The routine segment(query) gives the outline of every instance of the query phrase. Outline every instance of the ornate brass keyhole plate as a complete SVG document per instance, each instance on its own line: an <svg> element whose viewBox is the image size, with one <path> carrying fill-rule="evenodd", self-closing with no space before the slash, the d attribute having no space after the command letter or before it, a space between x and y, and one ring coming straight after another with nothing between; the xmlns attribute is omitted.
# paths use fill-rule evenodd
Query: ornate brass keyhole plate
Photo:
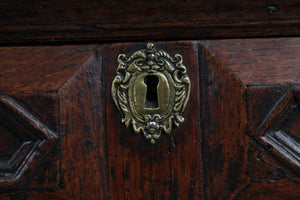
<svg viewBox="0 0 300 200"><path fill-rule="evenodd" d="M113 81L111 90L113 99L122 116L122 122L128 127L132 124L133 129L136 134L142 132L146 138L153 144L160 137L162 130L168 134L172 131L173 124L178 127L184 120L182 113L188 101L190 93L190 80L186 71L186 67L182 64L183 60L181 55L177 54L173 58L169 54L162 50L156 50L152 43L148 43L146 49L139 50L135 52L129 58L124 54L118 55L118 63L117 74Z"/></svg>

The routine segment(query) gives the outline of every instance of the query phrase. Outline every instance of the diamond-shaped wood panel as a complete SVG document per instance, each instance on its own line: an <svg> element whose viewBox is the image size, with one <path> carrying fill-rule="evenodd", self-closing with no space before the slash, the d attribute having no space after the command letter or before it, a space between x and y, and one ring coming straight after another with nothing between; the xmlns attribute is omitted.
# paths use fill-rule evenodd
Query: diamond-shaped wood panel
<svg viewBox="0 0 300 200"><path fill-rule="evenodd" d="M260 126L255 134L255 138L269 151L276 157L279 159L283 159L285 164L287 164L295 170L300 172L300 144L299 140L300 132L299 126L300 122L300 109L299 102L297 98L299 94L296 86L290 88L281 98L280 98L271 111Z"/></svg>
<svg viewBox="0 0 300 200"><path fill-rule="evenodd" d="M0 93L8 95L16 101L2 95L0 102L0 152L1 158L0 199L158 199L300 199L299 176L295 162L286 161L280 148L276 146L279 140L272 144L270 139L285 138L284 147L293 146L288 150L297 157L297 148L299 133L299 89L289 84L299 84L300 72L300 39L263 39L216 40L171 42L157 42L161 49L165 49L172 54L180 53L184 58L192 84L191 97L184 114L186 121L181 127L175 130L170 138L164 137L155 146L151 146L122 127L120 116L114 105L110 94L111 82L115 75L117 54L132 52L146 43L121 43L96 46L15 47L3 48L0 65ZM55 134L32 116L33 115L59 134L59 146L55 141Z"/></svg>
<svg viewBox="0 0 300 200"><path fill-rule="evenodd" d="M299 199L300 193L295 188L299 187L299 128L299 82L300 78L299 57L299 39L282 38L280 39L255 39L247 40L241 39L200 41L205 50L199 51L208 62L203 61L202 68L203 80L206 81L201 89L203 96L208 98L201 101L205 111L211 111L202 116L202 128L208 131L204 138L203 156L205 184L204 188L206 199ZM221 66L231 72L231 77L235 82L230 85L228 81L222 81L227 74L220 70ZM246 152L247 166L246 171L241 174L242 164L243 148L247 148ZM241 98L237 98L238 90L234 90L240 81L246 89ZM243 108L246 108L247 122L245 130L241 125L244 120L240 120L243 113ZM246 145L240 140L233 140L233 134L238 138L249 139ZM240 161L229 167L223 167L232 163L232 159ZM235 156L228 160L236 147L237 150ZM249 177L243 183L239 182L243 176ZM245 106L238 106L245 100ZM221 171L225 172L223 177L219 175ZM217 139L216 134L217 132L221 137ZM221 127L216 132L216 127ZM218 97L223 101L217 101ZM227 118L225 112L229 113Z"/></svg>
<svg viewBox="0 0 300 200"><path fill-rule="evenodd" d="M0 188L9 187L15 187L24 184L38 165L45 155L53 145L57 139L57 135L24 109L12 99L9 97L0 95L0 145Z"/></svg>

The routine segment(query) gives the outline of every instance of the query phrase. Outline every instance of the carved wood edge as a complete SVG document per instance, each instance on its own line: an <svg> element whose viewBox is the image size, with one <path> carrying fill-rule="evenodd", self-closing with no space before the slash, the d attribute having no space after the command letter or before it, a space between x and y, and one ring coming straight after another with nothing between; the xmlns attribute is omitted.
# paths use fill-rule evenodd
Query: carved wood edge
<svg viewBox="0 0 300 200"><path fill-rule="evenodd" d="M11 132L11 134L15 134L23 140L23 144L19 148L12 156L9 160L1 161L0 166L0 188L10 188L21 187L27 181L30 176L35 170L48 152L55 144L58 139L57 134L51 130L36 118L23 108L16 102L11 98L4 95L0 95L0 123L8 128ZM10 125L13 125L14 130L11 129Z"/></svg>

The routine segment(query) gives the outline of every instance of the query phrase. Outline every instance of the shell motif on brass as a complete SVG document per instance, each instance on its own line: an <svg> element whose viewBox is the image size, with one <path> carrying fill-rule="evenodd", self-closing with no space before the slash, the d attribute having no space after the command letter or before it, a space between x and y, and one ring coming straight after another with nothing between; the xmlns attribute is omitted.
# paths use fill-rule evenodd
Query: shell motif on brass
<svg viewBox="0 0 300 200"><path fill-rule="evenodd" d="M182 64L183 60L181 55L177 54L173 57L162 50L156 50L152 43L148 43L146 49L139 50L135 52L129 57L124 54L118 55L118 67L116 73L117 74L113 81L111 90L113 99L122 116L122 121L126 127L132 126L135 133L137 134L142 132L147 140L154 144L157 139L161 136L163 130L166 134L170 134L173 126L179 127L180 123L183 123L184 119L182 113L188 101L190 93L190 80L187 74L186 67Z"/></svg>

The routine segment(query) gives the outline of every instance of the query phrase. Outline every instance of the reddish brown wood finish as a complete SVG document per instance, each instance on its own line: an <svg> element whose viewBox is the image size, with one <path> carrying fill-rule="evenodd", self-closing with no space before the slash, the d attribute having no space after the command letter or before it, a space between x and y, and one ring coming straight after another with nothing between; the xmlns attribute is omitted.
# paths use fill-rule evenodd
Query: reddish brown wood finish
<svg viewBox="0 0 300 200"><path fill-rule="evenodd" d="M290 179L294 179L299 178L299 174L295 173L294 171L286 167L286 165L282 165L283 162L273 157L271 153L252 141L250 142L249 159L249 166L248 170L251 177L253 181L270 180Z"/></svg>
<svg viewBox="0 0 300 200"><path fill-rule="evenodd" d="M201 122L203 138L202 144L204 163L204 187L206 194L206 198L211 199L230 199L247 184L250 179L246 172L247 164L247 158L249 139L246 134L247 128L246 88L234 74L219 61L215 55L210 52L200 43L199 50L200 63L201 89Z"/></svg>
<svg viewBox="0 0 300 200"><path fill-rule="evenodd" d="M27 1L8 0L0 2L0 43L12 44L12 43L35 42L62 42L80 41L127 40L172 39L211 38L284 36L299 36L299 29L300 21L299 10L300 6L299 1L295 0L283 1L274 1L248 0L244 1L236 0L217 1L219 0L203 1L156 0L150 1L96 1L68 0L63 2L58 0L46 1Z"/></svg>
<svg viewBox="0 0 300 200"><path fill-rule="evenodd" d="M246 187L243 192L239 195L238 195L236 199L242 200L246 199L253 200L261 199L280 200L296 200L300 198L299 186L300 182L299 181L287 180L283 180L279 181L267 181L255 182L248 185Z"/></svg>
<svg viewBox="0 0 300 200"><path fill-rule="evenodd" d="M225 40L218 40L204 41L203 43L210 52L216 56L218 60L234 72L239 79L246 85L271 84L281 84L289 82L294 83L299 83L300 71L300 38L281 38L279 39L253 39L245 40L241 39Z"/></svg>
<svg viewBox="0 0 300 200"><path fill-rule="evenodd" d="M107 145L105 127L105 109L101 65L100 61L97 56L99 54L95 52L80 68L75 71L70 79L59 89L60 103L59 109L60 113L60 128L62 135L61 152L62 156L61 165L62 181L61 186L65 193L75 199L106 199L108 195L107 166Z"/></svg>
<svg viewBox="0 0 300 200"><path fill-rule="evenodd" d="M58 116L58 109L57 111L58 103L57 93L45 93L43 94L16 94L12 95L12 96L18 104L22 106L25 110L30 111L30 113L52 130L55 132L58 132L58 120L57 122ZM59 161L60 153L59 148L55 148L44 161L44 163L39 166L39 170L35 174L32 181L25 187L32 188L50 188L55 187L59 184L60 180L59 173Z"/></svg>
<svg viewBox="0 0 300 200"><path fill-rule="evenodd" d="M56 92L53 92L49 93L41 93L35 94L37 93L27 94L15 94L11 95L15 101L19 103L24 109L28 110L31 114L44 123L48 127L52 130L56 132L58 131L58 123L57 119L59 114L57 109L58 103L58 96Z"/></svg>
<svg viewBox="0 0 300 200"><path fill-rule="evenodd" d="M299 178L299 166L291 155L299 155L297 148L299 145L299 130L297 127L299 123L298 111L299 107L299 91L293 88L299 88L299 47L299 39L283 38L281 39L257 39L243 40L239 39L229 40L223 40L199 41L205 48L209 55L214 58L219 65L224 66L235 75L230 76L233 80L237 79L247 88L247 92L244 97L246 103L248 123L245 133L250 135L249 149L247 155L247 167L246 172L250 179L250 183L243 186L240 191L235 192L235 198L242 199L262 199L275 198L278 193L277 187L281 184L270 184L267 186L270 196L265 192L261 192L265 187L264 183L259 186L261 180L276 180L287 179L294 180ZM279 196L284 199L296 199L299 195L299 191L295 191L289 183L284 190L285 197ZM285 136L277 138L272 135L272 130L276 130L284 131ZM236 95L232 88L226 97ZM204 105L207 110L214 100L210 100L208 106ZM255 189L248 191L252 184L256 185ZM212 80L221 80L214 75ZM226 88L228 84L223 84L222 89ZM221 97L226 95L215 92ZM235 99L230 102L235 106ZM269 143L274 140L279 144ZM297 142L295 143L290 143L290 139ZM220 189L223 195L226 191ZM256 196L256 188L258 191L259 195ZM267 135L271 137L265 141ZM208 174L212 171L209 167ZM246 190L246 196L242 195ZM210 138L209 143L214 140ZM203 182L208 184L208 188L210 182ZM218 166L216 163L211 166ZM289 186L292 190L289 192ZM214 188L213 193L217 190ZM207 82L211 84L213 81ZM215 184L216 187L220 185Z"/></svg>
<svg viewBox="0 0 300 200"><path fill-rule="evenodd" d="M61 86L72 74L79 67L90 57L95 54L96 45L86 46L40 47L1 48L1 74L0 89L2 94L8 94L21 106L40 121L45 123L51 130L58 132L59 114L58 108L59 104L59 96L57 92ZM60 165L61 155L60 148L57 147L47 154L47 155L36 168L33 168L33 163L29 164L32 169L31 171L32 175L23 180L26 184L17 186L21 189L14 189L12 193L0 195L0 199L9 198L14 199L18 198L23 199L68 199L69 197L62 192L58 187L62 186ZM11 191L0 189L0 193L6 193ZM42 189L43 192L34 192L38 189ZM5 146L1 146L0 151L2 152ZM52 193L46 192L47 191L52 191ZM26 188L25 190L20 188Z"/></svg>
<svg viewBox="0 0 300 200"><path fill-rule="evenodd" d="M293 125L300 123L299 119L297 116L299 112L299 103L296 101L295 96L291 89L293 88L285 90L283 89L281 97L277 101L275 105L271 108L266 116L258 126L257 130L255 132L249 133L254 135L253 138L255 140L263 146L270 152L279 159L285 164L299 174L300 170L299 153L299 134L300 130L291 130L291 126L292 127L297 125ZM264 101L264 103L269 102L264 99L256 99L256 101ZM253 99L249 99L249 105L253 104ZM249 112L252 112L253 107L249 106ZM252 87L247 88L251 94ZM275 92L273 87L273 93L278 92L278 88ZM259 88L255 88L255 90L259 90Z"/></svg>
<svg viewBox="0 0 300 200"><path fill-rule="evenodd" d="M74 199L67 195L63 192L64 191L58 190L54 192L36 191L32 190L34 191L27 191L13 192L1 195L0 193L0 196L1 200L13 200L11 199L18 200L72 200Z"/></svg>
<svg viewBox="0 0 300 200"><path fill-rule="evenodd" d="M129 56L137 50L146 48L146 43L125 44L120 44L108 45L104 47L104 57L105 77L107 109L107 134L108 152L109 174L110 194L112 199L202 199L202 187L201 138L199 109L199 88L197 47L196 42L167 42L155 43L156 48L165 50L172 56L179 52L184 58L183 62L186 67L192 84L190 101L184 112L185 122L179 128L174 130L171 135L163 134L155 145L150 144L141 134L135 135L131 129L127 129L121 122L120 114L113 102L110 90L112 81L115 76L117 65L117 57L120 53L124 53Z"/></svg>
<svg viewBox="0 0 300 200"><path fill-rule="evenodd" d="M163 134L156 144L152 145L141 135L137 135L121 123L121 116L114 104L110 93L111 83L115 75L118 54L123 53L130 55L137 50L145 48L146 43L117 43L98 46L94 45L42 47L0 47L1 60L0 65L0 90L2 95L7 95L31 115L59 135L58 145L48 152L21 185L10 189L0 188L0 199L6 200L17 199L27 200L64 199L226 199L299 199L299 168L295 160L291 162L291 153L297 156L299 142L299 82L300 76L298 63L300 40L296 38L292 39L283 38L279 39L217 40L166 42L155 42L156 48L165 50L172 56L177 53L181 54L192 84L191 96L184 114L185 122L170 135ZM5 144L2 140L10 141L17 137L10 132L12 128L18 129L13 127L0 136L0 155L14 149ZM278 139L274 131L283 131L289 139L279 140L283 146L288 148L290 155L270 140ZM294 146L288 144L290 138L296 141ZM0 156L0 161L6 159ZM4 117L1 122L8 120Z"/></svg>
<svg viewBox="0 0 300 200"><path fill-rule="evenodd" d="M272 108L275 107L279 100L288 92L289 88L286 86L282 86L278 84L277 85L267 86L254 86L249 88L247 96L248 96L249 114L249 134L253 135L254 134L255 134L259 126L264 120L267 116Z"/></svg>
<svg viewBox="0 0 300 200"><path fill-rule="evenodd" d="M42 163L49 152L54 148L56 149L58 136L41 122L33 116L10 97L1 94L0 99L0 112L1 124L6 127L6 134L13 136L10 141L6 142L13 143L16 137L20 144L11 150L13 152L6 156L7 158L1 160L0 175L1 173L0 184L0 188L17 188L24 187L31 178L32 174L37 170ZM57 174L54 171L54 179ZM6 149L1 149L2 153Z"/></svg>
<svg viewBox="0 0 300 200"><path fill-rule="evenodd" d="M74 46L52 47L51 46L45 47L0 47L0 89L1 87L0 93L10 94L29 93L39 93L54 92L58 90L61 85L65 82L74 71L79 66L94 53L95 45L88 46Z"/></svg>

